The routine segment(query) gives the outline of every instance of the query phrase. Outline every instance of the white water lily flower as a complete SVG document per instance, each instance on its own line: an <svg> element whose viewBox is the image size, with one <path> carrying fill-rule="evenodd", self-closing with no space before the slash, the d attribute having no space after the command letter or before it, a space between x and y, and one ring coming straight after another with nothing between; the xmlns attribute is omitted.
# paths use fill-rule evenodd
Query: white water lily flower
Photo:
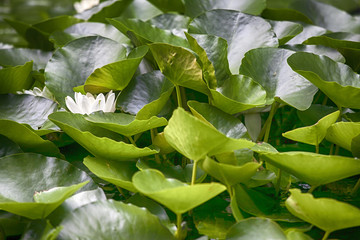
<svg viewBox="0 0 360 240"><path fill-rule="evenodd" d="M79 13L80 13L95 6L99 4L100 1L98 0L81 0L81 2L76 2L74 3L74 7L78 14Z"/></svg>
<svg viewBox="0 0 360 240"><path fill-rule="evenodd" d="M26 94L35 96L42 97L49 99L53 101L55 101L55 97L54 96L46 86L42 89L42 90L37 87L34 87L33 90L28 90L18 91L15 93L20 94Z"/></svg>
<svg viewBox="0 0 360 240"><path fill-rule="evenodd" d="M75 101L69 96L66 97L65 100L67 108L73 113L88 114L90 114L97 111L110 112L115 112L115 95L116 94L111 91L105 97L102 93L96 96L96 99L90 92L83 96L80 92L75 92Z"/></svg>

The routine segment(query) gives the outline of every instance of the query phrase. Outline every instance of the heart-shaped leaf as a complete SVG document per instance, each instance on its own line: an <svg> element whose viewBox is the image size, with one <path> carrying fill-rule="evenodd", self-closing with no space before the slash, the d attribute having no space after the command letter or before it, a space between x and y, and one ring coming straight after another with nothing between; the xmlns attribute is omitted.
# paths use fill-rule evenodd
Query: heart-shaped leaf
<svg viewBox="0 0 360 240"><path fill-rule="evenodd" d="M291 70L286 61L294 52L289 50L274 48L258 48L250 51L246 53L240 68L240 73L249 76L262 86L267 91L267 105L273 104L274 98L278 98L289 105L301 110L305 110L310 107L313 97L317 91L316 87L308 81L298 74ZM252 64L256 62L259 64Z"/></svg>
<svg viewBox="0 0 360 240"><path fill-rule="evenodd" d="M136 188L133 185L131 181L134 173L138 171L136 166L136 162L132 161L114 161L106 159L101 159L88 156L88 157L84 158L84 165L92 172L97 176L102 179L106 180L106 181L114 184L115 185L128 190L132 192L137 192Z"/></svg>
<svg viewBox="0 0 360 240"><path fill-rule="evenodd" d="M352 139L360 134L360 123L354 122L338 122L329 127L326 137L327 140L340 146L350 151L352 150Z"/></svg>
<svg viewBox="0 0 360 240"><path fill-rule="evenodd" d="M262 165L254 162L248 162L243 165L239 166L232 165L224 163L218 162L206 156L205 160L201 161L200 166L203 170L223 183L229 187L234 185L238 183L244 183L250 180L251 177L256 174L257 169Z"/></svg>
<svg viewBox="0 0 360 240"><path fill-rule="evenodd" d="M123 142L119 142L107 137L100 137L95 135L87 130L81 130L81 125L89 129L89 126L86 125L86 121L82 117L82 115L77 114L73 114L66 112L57 112L50 115L49 119L57 125L66 133L77 142L96 157L101 158L118 161L140 157L154 154L159 152L146 147L144 148L138 148L132 144L128 144ZM90 129L93 129L99 132L104 132L105 130L98 129L90 126Z"/></svg>
<svg viewBox="0 0 360 240"><path fill-rule="evenodd" d="M289 44L304 44L306 40L310 38L315 36L319 36L324 34L328 32L326 29L315 25L302 23L303 29L304 30L286 43Z"/></svg>
<svg viewBox="0 0 360 240"><path fill-rule="evenodd" d="M86 188L87 190L96 187L90 177L84 172L74 167L67 162L59 159L47 157L39 154L27 153L17 154L1 158L0 165L1 184L0 193L0 208L7 211L33 219L37 219L46 217L64 201L90 181L91 183Z"/></svg>
<svg viewBox="0 0 360 240"><path fill-rule="evenodd" d="M287 21L275 21L269 20L269 22L271 25L276 35L279 40L279 45L283 45L284 44L303 31L303 28L301 24L293 22Z"/></svg>
<svg viewBox="0 0 360 240"><path fill-rule="evenodd" d="M133 184L140 192L162 204L177 214L182 214L200 205L224 191L226 187L218 183L209 183L190 185L179 181L175 179L167 179L160 171L149 169L134 174L133 179Z"/></svg>
<svg viewBox="0 0 360 240"><path fill-rule="evenodd" d="M337 121L337 120L340 115L340 111L336 111L322 118L315 124L311 126L304 127L295 129L284 133L282 135L287 138L292 140L301 142L317 146L321 143L321 142L325 137L330 126Z"/></svg>
<svg viewBox="0 0 360 240"><path fill-rule="evenodd" d="M8 138L2 135L0 135L0 157L4 157L4 156L13 154L17 153L21 153L23 152L19 146L19 145L14 142Z"/></svg>
<svg viewBox="0 0 360 240"><path fill-rule="evenodd" d="M35 130L36 130L42 126L48 118L48 115L55 111L57 107L56 103L48 99L25 94L23 95L16 95L8 94L6 95L0 95L0 119L6 119L15 121L19 123L28 124Z"/></svg>
<svg viewBox="0 0 360 240"><path fill-rule="evenodd" d="M298 189L290 189L291 194L290 197L286 200L285 204L289 211L296 216L314 225L327 232L331 232L342 229L351 227L360 226L360 210L356 207L349 204L332 199L328 198L321 198L315 199L311 194L307 193L303 193Z"/></svg>
<svg viewBox="0 0 360 240"><path fill-rule="evenodd" d="M226 39L228 46L228 58L230 69L233 74L238 74L242 59L247 51L255 48L266 47L274 47L278 46L278 42L272 29L270 24L262 18L234 11L219 9L221 10L213 10L200 15L193 20L189 28L189 32L192 33L214 35Z"/></svg>
<svg viewBox="0 0 360 240"><path fill-rule="evenodd" d="M166 44L155 43L150 45L150 49L162 73L175 85L186 87L203 93L209 96L209 91L207 86L202 78L202 70L199 64L196 59L196 56L184 48L180 47L173 46Z"/></svg>
<svg viewBox="0 0 360 240"><path fill-rule="evenodd" d="M32 61L28 62L27 62L23 65L11 67L3 68L0 69L0 94L12 93L16 93L16 91L20 91L24 89L29 89L32 85L34 82L30 74L32 70L33 66L33 62Z"/></svg>
<svg viewBox="0 0 360 240"><path fill-rule="evenodd" d="M65 106L65 97L67 96L74 97L74 93L73 88L80 85L84 84L86 79L94 72L94 70L110 63L125 59L126 50L124 46L110 39L98 36L91 36L74 40L62 48L56 51L46 66L45 71L46 85L55 96L56 100L60 103L61 106Z"/></svg>
<svg viewBox="0 0 360 240"><path fill-rule="evenodd" d="M160 223L159 218L155 216L145 209L132 205L114 201L109 200L105 201L101 201L88 204L77 209L66 216L60 224L62 228L58 239L86 238L91 239L111 239L116 236L120 239L142 239L146 240L161 239L167 239L171 240L175 239L168 229Z"/></svg>
<svg viewBox="0 0 360 240"><path fill-rule="evenodd" d="M226 236L226 240L241 240L254 239L271 240L275 239L280 240L285 240L287 239L285 234L278 224L269 219L259 218L249 218L240 221L233 225L229 230Z"/></svg>
<svg viewBox="0 0 360 240"><path fill-rule="evenodd" d="M305 152L269 153L260 153L261 159L279 168L312 185L317 186L340 180L355 175L360 174L360 161L356 159L347 157L327 155L322 155L313 153Z"/></svg>
<svg viewBox="0 0 360 240"><path fill-rule="evenodd" d="M229 152L237 149L253 147L254 143L245 139L235 139L227 137L212 127L187 112L181 108L177 108L173 113L166 128L164 130L165 137L169 144L185 156L192 160L197 161L205 158L206 155L212 155Z"/></svg>
<svg viewBox="0 0 360 240"><path fill-rule="evenodd" d="M162 29L165 29L170 31L174 34L181 37L184 37L184 32L186 32L189 24L191 20L191 18L187 16L173 13L165 13L157 16L148 20L148 22L152 25Z"/></svg>
<svg viewBox="0 0 360 240"><path fill-rule="evenodd" d="M136 115L136 119L142 120L152 118L150 117L155 116L160 113L160 112L167 102L173 90L174 86L160 71L154 71L152 72L137 76L136 78L132 80L129 84L120 94L117 101L117 105L121 107L122 110L131 114Z"/></svg>
<svg viewBox="0 0 360 240"><path fill-rule="evenodd" d="M0 60L0 65L5 66L17 66L26 64L28 62L33 61L33 68L36 70L44 69L47 63L50 58L52 53L50 52L40 50L36 49L18 48L11 48L9 49L0 49L0 55L2 56Z"/></svg>

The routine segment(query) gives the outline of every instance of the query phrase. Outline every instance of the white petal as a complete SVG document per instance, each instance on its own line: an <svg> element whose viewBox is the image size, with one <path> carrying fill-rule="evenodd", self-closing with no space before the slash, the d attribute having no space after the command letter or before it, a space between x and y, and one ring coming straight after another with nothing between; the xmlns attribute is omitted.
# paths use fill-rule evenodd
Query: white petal
<svg viewBox="0 0 360 240"><path fill-rule="evenodd" d="M84 114L77 104L74 101L70 96L67 96L65 99L66 105L70 112L75 113L77 113Z"/></svg>
<svg viewBox="0 0 360 240"><path fill-rule="evenodd" d="M103 110L103 109L105 105L105 97L102 93L98 95L96 99L96 103L93 106L93 112Z"/></svg>
<svg viewBox="0 0 360 240"><path fill-rule="evenodd" d="M107 94L107 98L105 106L103 111L106 112L115 112L116 108L115 103L116 105L115 100L115 94L111 91Z"/></svg>
<svg viewBox="0 0 360 240"><path fill-rule="evenodd" d="M35 87L33 90L34 95L37 96L42 96L42 90L38 89L40 88Z"/></svg>

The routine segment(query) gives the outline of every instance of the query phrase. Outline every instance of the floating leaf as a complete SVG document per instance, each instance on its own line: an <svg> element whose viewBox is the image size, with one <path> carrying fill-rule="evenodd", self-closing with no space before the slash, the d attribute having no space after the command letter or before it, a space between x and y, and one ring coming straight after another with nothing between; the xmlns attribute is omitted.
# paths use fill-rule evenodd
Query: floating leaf
<svg viewBox="0 0 360 240"><path fill-rule="evenodd" d="M57 112L50 115L49 119L57 125L67 134L91 153L96 157L103 158L111 160L120 161L128 159L151 155L159 152L146 147L144 148L138 148L132 144L128 144L123 142L119 142L107 137L99 136L95 135L89 131L84 119L82 119L82 115L65 112ZM105 129L101 130L94 127L89 128L93 129L99 132L106 132ZM87 128L83 130L81 128L83 126Z"/></svg>
<svg viewBox="0 0 360 240"><path fill-rule="evenodd" d="M279 168L312 185L317 186L340 180L355 175L360 174L360 161L356 159L347 157L327 155L322 155L313 153L305 152L269 153L260 153L261 159Z"/></svg>
<svg viewBox="0 0 360 240"><path fill-rule="evenodd" d="M243 165L239 166L218 162L206 156L205 160L201 161L200 166L203 170L223 183L227 186L232 186L238 183L243 183L249 181L252 176L257 172L257 169L262 165L254 162L248 162Z"/></svg>
<svg viewBox="0 0 360 240"><path fill-rule="evenodd" d="M140 192L164 205L177 214L181 214L186 212L205 202L219 194L225 190L225 186L218 183L209 183L190 185L179 181L175 179L167 179L160 171L149 169L134 174L133 179L133 184Z"/></svg>
<svg viewBox="0 0 360 240"><path fill-rule="evenodd" d="M74 97L74 93L73 88L80 85L84 84L85 80L94 72L94 70L110 63L125 59L126 50L124 46L110 39L98 36L91 36L74 40L62 48L56 51L48 63L45 69L45 76L46 80L45 84L54 95L56 99L60 104L61 106L65 106L65 97L68 96Z"/></svg>
<svg viewBox="0 0 360 240"><path fill-rule="evenodd" d="M205 13L195 18L189 26L189 32L192 33L214 35L226 39L228 44L228 58L230 69L233 74L238 74L242 59L247 51L255 48L266 47L278 47L278 42L272 29L270 24L263 19L259 17L249 15L239 12L227 10L219 10L213 10Z"/></svg>
<svg viewBox="0 0 360 240"><path fill-rule="evenodd" d="M174 86L160 71L155 71L138 76L132 80L129 84L120 94L117 101L117 105L121 107L123 111L127 112L131 114L136 115L136 119L142 120L144 119L148 119L159 114L162 109L165 105L169 98L173 90Z"/></svg>
<svg viewBox="0 0 360 240"><path fill-rule="evenodd" d="M303 31L303 28L301 24L293 22L287 21L273 21L269 20L270 25L271 24L274 31L276 35L279 40L279 45L283 45L284 44Z"/></svg>
<svg viewBox="0 0 360 240"><path fill-rule="evenodd" d="M16 95L8 94L6 95L0 95L0 119L6 119L15 121L19 123L28 124L35 130L36 130L42 126L48 118L48 115L55 111L57 107L56 103L48 99L25 94L21 95Z"/></svg>
<svg viewBox="0 0 360 240"><path fill-rule="evenodd" d="M269 219L259 218L249 218L240 221L232 226L229 230L226 236L226 240L241 240L254 239L271 240L275 239L280 240L285 240L287 239L283 231L278 224Z"/></svg>
<svg viewBox="0 0 360 240"><path fill-rule="evenodd" d="M315 85L340 107L360 108L359 98L360 94L360 84L359 75L352 71L350 67L344 64L336 62L325 56L320 56L309 53L300 52L294 54L288 58L288 63L292 69L303 76Z"/></svg>
<svg viewBox="0 0 360 240"><path fill-rule="evenodd" d="M162 73L175 85L186 87L203 93L207 95L209 94L208 88L202 78L202 70L194 55L190 52L184 48L180 47L173 46L166 44L155 43L150 45L150 49Z"/></svg>
<svg viewBox="0 0 360 240"><path fill-rule="evenodd" d="M319 36L324 34L328 32L326 29L321 27L312 25L313 24L308 24L302 23L303 27L303 31L287 42L287 44L304 44L305 41L310 38L315 36Z"/></svg>
<svg viewBox="0 0 360 240"><path fill-rule="evenodd" d="M0 71L0 94L12 93L16 93L16 91L20 91L24 89L29 89L35 81L31 78L30 72L31 73L33 66L33 62L31 61L27 62L23 65L13 67L1 68Z"/></svg>
<svg viewBox="0 0 360 240"><path fill-rule="evenodd" d="M166 14L161 14L153 18L148 20L150 24L162 29L165 29L170 31L174 34L181 37L184 37L184 32L186 32L189 24L191 20L191 18L183 15L171 13L164 13Z"/></svg>
<svg viewBox="0 0 360 240"><path fill-rule="evenodd" d="M327 140L340 146L350 151L352 150L352 139L360 134L360 123L354 122L338 122L329 127L326 137Z"/></svg>
<svg viewBox="0 0 360 240"><path fill-rule="evenodd" d="M114 161L106 159L101 159L87 156L84 160L84 165L93 173L100 178L105 180L115 185L128 190L132 192L137 192L136 188L133 185L131 181L134 173L138 171L136 167L136 162L132 161Z"/></svg>
<svg viewBox="0 0 360 240"><path fill-rule="evenodd" d="M115 236L119 236L122 239L142 239L146 240L161 239L175 239L166 227L161 224L158 218L145 209L130 204L126 204L110 200L105 201L96 202L85 205L68 214L60 224L63 227L59 235L59 239L88 238L89 239L111 239Z"/></svg>
<svg viewBox="0 0 360 240"><path fill-rule="evenodd" d="M315 124L311 126L304 127L295 129L284 133L282 135L287 138L292 140L301 142L306 143L312 145L318 146L325 137L327 134L328 129L332 124L336 122L340 115L340 111L336 111L336 112L330 114L322 118Z"/></svg>
<svg viewBox="0 0 360 240"><path fill-rule="evenodd" d="M95 188L94 184L86 173L74 167L67 162L59 159L46 157L39 154L26 153L22 154L17 154L1 158L0 165L2 165L0 169L1 180L0 181L1 186L0 191L0 208L7 211L29 218L34 219L44 218L54 210L64 201L74 193L85 185L91 180L92 183L85 188L88 189Z"/></svg>
<svg viewBox="0 0 360 240"><path fill-rule="evenodd" d="M229 152L237 149L248 148L254 145L253 142L243 139L237 139L229 138L224 135L212 127L188 113L181 108L177 108L173 113L166 128L164 130L165 137L169 144L181 153L190 159L197 161L205 158L206 154L212 155Z"/></svg>
<svg viewBox="0 0 360 240"><path fill-rule="evenodd" d="M240 68L240 73L249 76L262 86L267 91L267 106L273 103L274 99L278 98L289 105L301 110L304 110L310 107L314 96L317 91L316 87L300 75L296 73L288 66L286 61L294 52L289 50L274 48L262 48L252 50L246 53ZM253 64L255 62L258 64Z"/></svg>
<svg viewBox="0 0 360 240"><path fill-rule="evenodd" d="M19 146L19 145L12 141L8 138L2 135L0 135L0 158L5 156L17 153L21 153L23 152Z"/></svg>
<svg viewBox="0 0 360 240"><path fill-rule="evenodd" d="M40 50L36 49L18 48L11 48L9 49L0 49L0 55L2 56L0 59L0 65L5 66L17 66L26 64L28 62L33 61L33 68L36 70L44 69L47 63L50 58L52 53L50 52Z"/></svg>
<svg viewBox="0 0 360 240"><path fill-rule="evenodd" d="M286 200L285 204L289 211L296 216L314 225L327 232L331 232L342 229L351 227L360 226L360 210L357 208L349 204L332 199L326 198L321 198L315 199L311 194L307 193L303 193L298 189L290 189L291 194L290 197Z"/></svg>
<svg viewBox="0 0 360 240"><path fill-rule="evenodd" d="M149 2L159 9L164 12L176 12L183 13L185 9L184 4L182 0L148 0Z"/></svg>

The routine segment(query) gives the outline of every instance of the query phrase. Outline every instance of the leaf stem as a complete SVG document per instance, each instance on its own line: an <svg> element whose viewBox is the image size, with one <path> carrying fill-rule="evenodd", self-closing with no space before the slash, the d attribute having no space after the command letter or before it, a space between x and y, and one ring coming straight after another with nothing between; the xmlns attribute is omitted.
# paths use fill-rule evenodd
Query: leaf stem
<svg viewBox="0 0 360 240"><path fill-rule="evenodd" d="M317 144L315 145L316 151L316 153L319 154L319 144Z"/></svg>
<svg viewBox="0 0 360 240"><path fill-rule="evenodd" d="M199 161L194 161L192 170L192 174L191 185L194 185L196 180L197 168L197 162Z"/></svg>
<svg viewBox="0 0 360 240"><path fill-rule="evenodd" d="M126 199L127 199L127 198L124 193L122 189L120 188L122 187L117 186L116 187L121 195Z"/></svg>
<svg viewBox="0 0 360 240"><path fill-rule="evenodd" d="M151 129L150 128L151 139L153 144L155 138L157 134L157 129L155 128ZM161 160L158 154L155 154L155 161L160 164L161 162Z"/></svg>
<svg viewBox="0 0 360 240"><path fill-rule="evenodd" d="M280 191L281 182L282 174L282 169L279 169L279 175L277 180L275 189L276 193L276 195L277 197Z"/></svg>
<svg viewBox="0 0 360 240"><path fill-rule="evenodd" d="M318 186L316 185L312 185L308 192L308 193L312 193Z"/></svg>
<svg viewBox="0 0 360 240"><path fill-rule="evenodd" d="M334 144L332 143L330 147L329 155L333 155Z"/></svg>
<svg viewBox="0 0 360 240"><path fill-rule="evenodd" d="M181 226L182 220L182 215L177 213L176 215L177 217L177 230L175 236L176 234L177 239L181 240L182 238L182 230Z"/></svg>
<svg viewBox="0 0 360 240"><path fill-rule="evenodd" d="M177 97L178 107L183 108L181 94L181 90L179 86L177 85L175 85L176 93Z"/></svg>
<svg viewBox="0 0 360 240"><path fill-rule="evenodd" d="M136 146L136 144L134 140L131 136L128 136L128 138L133 145Z"/></svg>
<svg viewBox="0 0 360 240"><path fill-rule="evenodd" d="M329 236L331 232L330 231L326 231L322 239L322 240L326 240Z"/></svg>
<svg viewBox="0 0 360 240"><path fill-rule="evenodd" d="M355 196L356 193L360 187L360 178L359 178L356 184L352 190L351 192L351 196Z"/></svg>
<svg viewBox="0 0 360 240"><path fill-rule="evenodd" d="M268 118L266 121L267 123L265 131L264 139L263 140L264 142L268 142L269 137L270 133L271 126L272 124L272 120L279 105L279 103L275 101L272 105L271 108ZM265 125L264 126L265 128Z"/></svg>

